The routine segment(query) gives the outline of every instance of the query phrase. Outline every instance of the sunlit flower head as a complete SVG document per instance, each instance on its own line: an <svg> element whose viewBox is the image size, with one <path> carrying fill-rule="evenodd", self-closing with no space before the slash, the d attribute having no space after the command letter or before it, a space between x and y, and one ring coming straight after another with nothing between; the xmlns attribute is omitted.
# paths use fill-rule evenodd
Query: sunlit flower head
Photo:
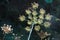
<svg viewBox="0 0 60 40"><path fill-rule="evenodd" d="M37 31L39 31L40 30L40 26L38 25L36 25L34 29Z"/></svg>
<svg viewBox="0 0 60 40"><path fill-rule="evenodd" d="M41 8L39 12L41 14L45 14L46 11L42 8Z"/></svg>
<svg viewBox="0 0 60 40"><path fill-rule="evenodd" d="M38 24L42 24L43 22L43 20L42 19L38 19Z"/></svg>
<svg viewBox="0 0 60 40"><path fill-rule="evenodd" d="M22 15L19 17L20 21L24 21L25 20L25 16L23 15Z"/></svg>
<svg viewBox="0 0 60 40"><path fill-rule="evenodd" d="M2 29L4 33L8 34L9 33L14 29L10 28L13 26L9 25L4 24L3 27L0 28Z"/></svg>
<svg viewBox="0 0 60 40"><path fill-rule="evenodd" d="M33 11L32 14L33 16L37 16L35 15L39 14L35 11Z"/></svg>
<svg viewBox="0 0 60 40"><path fill-rule="evenodd" d="M47 14L45 17L46 20L51 20L52 16L53 15Z"/></svg>
<svg viewBox="0 0 60 40"><path fill-rule="evenodd" d="M31 28L28 26L24 29L27 31L30 31Z"/></svg>
<svg viewBox="0 0 60 40"><path fill-rule="evenodd" d="M41 19L44 19L44 15L39 15L40 20Z"/></svg>
<svg viewBox="0 0 60 40"><path fill-rule="evenodd" d="M27 23L29 25L33 24L32 23L32 21L28 20Z"/></svg>
<svg viewBox="0 0 60 40"><path fill-rule="evenodd" d="M44 26L45 28L49 28L51 24L50 22L44 22Z"/></svg>
<svg viewBox="0 0 60 40"><path fill-rule="evenodd" d="M32 4L32 8L34 9L38 8L39 4L35 2L33 3Z"/></svg>
<svg viewBox="0 0 60 40"><path fill-rule="evenodd" d="M28 8L26 11L25 9L26 14L29 14L27 15L31 14L31 12Z"/></svg>

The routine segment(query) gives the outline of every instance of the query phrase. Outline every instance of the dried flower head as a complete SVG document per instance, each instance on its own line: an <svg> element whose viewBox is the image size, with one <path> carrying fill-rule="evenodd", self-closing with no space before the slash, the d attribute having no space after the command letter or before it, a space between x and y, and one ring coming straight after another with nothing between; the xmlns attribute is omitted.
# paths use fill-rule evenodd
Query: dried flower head
<svg viewBox="0 0 60 40"><path fill-rule="evenodd" d="M28 19L32 20L32 16L30 15L29 14Z"/></svg>
<svg viewBox="0 0 60 40"><path fill-rule="evenodd" d="M0 28L2 29L4 33L8 33L12 32L13 29L11 27L13 26L9 25L4 24L3 27Z"/></svg>

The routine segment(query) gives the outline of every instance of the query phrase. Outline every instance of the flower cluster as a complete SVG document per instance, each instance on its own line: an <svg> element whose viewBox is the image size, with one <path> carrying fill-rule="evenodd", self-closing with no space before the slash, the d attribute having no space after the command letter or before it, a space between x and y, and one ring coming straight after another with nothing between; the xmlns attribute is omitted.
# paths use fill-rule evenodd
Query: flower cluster
<svg viewBox="0 0 60 40"><path fill-rule="evenodd" d="M41 24L45 26L43 27L50 28L48 27L52 24L48 21L50 21L52 17L53 16L48 13L49 14L44 14L46 13L45 9L41 8L40 9L38 12L37 10L39 6L39 4L35 2L33 4L32 2L32 7L30 7L27 9L25 11L28 19L26 19L26 16L22 15L20 15L19 19L21 20L19 21L23 21L22 22L26 20L28 25L31 25L32 23L37 24L39 25L36 25L34 29L37 31L41 30L40 29L40 26ZM30 27L28 26L25 28L28 32L30 29ZM48 20L46 21L44 23L44 20ZM45 17L44 18L44 16L45 16Z"/></svg>

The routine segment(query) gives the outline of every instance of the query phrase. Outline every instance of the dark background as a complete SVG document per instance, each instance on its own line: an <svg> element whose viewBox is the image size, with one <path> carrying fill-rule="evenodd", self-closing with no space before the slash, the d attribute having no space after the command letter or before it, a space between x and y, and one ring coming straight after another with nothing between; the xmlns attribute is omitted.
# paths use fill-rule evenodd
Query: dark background
<svg viewBox="0 0 60 40"><path fill-rule="evenodd" d="M5 23L8 24L13 25L13 27L14 29L14 26L21 25L19 19L18 20L19 15L23 15L22 14L24 15L25 11L24 13L25 9L26 9L31 6L31 3L35 2L39 3L41 9L42 6L46 11L48 13L49 13L58 18L60 18L60 10L59 12L60 8L60 1L58 0L53 0L53 3L47 3L43 0L0 0L0 26L3 26L1 25ZM58 24L56 22L56 27L58 25L59 28L56 28L56 31L59 32L60 27L59 23L60 23L59 21ZM1 35L0 33L0 36L3 37L2 31L0 31ZM17 28L21 28L19 27L15 27L15 28L19 29ZM18 30L16 31L20 32ZM54 28L54 30L55 30L55 29ZM33 32L33 34L34 34L34 33ZM36 34L35 33L35 35L36 35Z"/></svg>

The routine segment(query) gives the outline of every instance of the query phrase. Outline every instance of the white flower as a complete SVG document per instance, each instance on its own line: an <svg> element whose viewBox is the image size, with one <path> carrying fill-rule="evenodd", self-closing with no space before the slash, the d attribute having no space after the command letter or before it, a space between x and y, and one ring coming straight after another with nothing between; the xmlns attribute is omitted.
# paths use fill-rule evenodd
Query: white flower
<svg viewBox="0 0 60 40"><path fill-rule="evenodd" d="M31 28L28 26L24 29L27 31L30 31Z"/></svg>
<svg viewBox="0 0 60 40"><path fill-rule="evenodd" d="M47 36L52 35L49 33L45 32L46 37Z"/></svg>
<svg viewBox="0 0 60 40"><path fill-rule="evenodd" d="M28 9L24 11L27 13L25 14L29 14L28 15L32 12Z"/></svg>
<svg viewBox="0 0 60 40"><path fill-rule="evenodd" d="M35 11L33 11L32 14L33 16L37 16L35 15L39 14Z"/></svg>
<svg viewBox="0 0 60 40"><path fill-rule="evenodd" d="M25 20L25 16L23 15L22 15L19 17L20 21L24 21Z"/></svg>
<svg viewBox="0 0 60 40"><path fill-rule="evenodd" d="M40 20L41 19L44 19L44 15L39 15Z"/></svg>
<svg viewBox="0 0 60 40"><path fill-rule="evenodd" d="M51 33L49 33L41 31L40 34L40 38L43 39L51 35Z"/></svg>
<svg viewBox="0 0 60 40"><path fill-rule="evenodd" d="M32 8L34 9L38 8L39 4L34 2L33 4L32 2Z"/></svg>
<svg viewBox="0 0 60 40"><path fill-rule="evenodd" d="M39 12L41 13L39 14L45 14L45 11L42 7Z"/></svg>
<svg viewBox="0 0 60 40"><path fill-rule="evenodd" d="M44 22L44 27L49 28L51 24L50 22Z"/></svg>
<svg viewBox="0 0 60 40"><path fill-rule="evenodd" d="M42 19L38 19L38 24L42 24L43 22L43 20Z"/></svg>
<svg viewBox="0 0 60 40"><path fill-rule="evenodd" d="M28 20L27 23L29 25L33 24L32 23L32 21Z"/></svg>
<svg viewBox="0 0 60 40"><path fill-rule="evenodd" d="M38 25L36 25L34 29L37 31L39 31L40 30L40 26Z"/></svg>
<svg viewBox="0 0 60 40"><path fill-rule="evenodd" d="M0 28L5 32L3 33L10 33L13 29L12 30L11 25L8 25L4 24L3 27Z"/></svg>
<svg viewBox="0 0 60 40"><path fill-rule="evenodd" d="M50 21L52 17L52 15L48 14L45 16L45 19Z"/></svg>

